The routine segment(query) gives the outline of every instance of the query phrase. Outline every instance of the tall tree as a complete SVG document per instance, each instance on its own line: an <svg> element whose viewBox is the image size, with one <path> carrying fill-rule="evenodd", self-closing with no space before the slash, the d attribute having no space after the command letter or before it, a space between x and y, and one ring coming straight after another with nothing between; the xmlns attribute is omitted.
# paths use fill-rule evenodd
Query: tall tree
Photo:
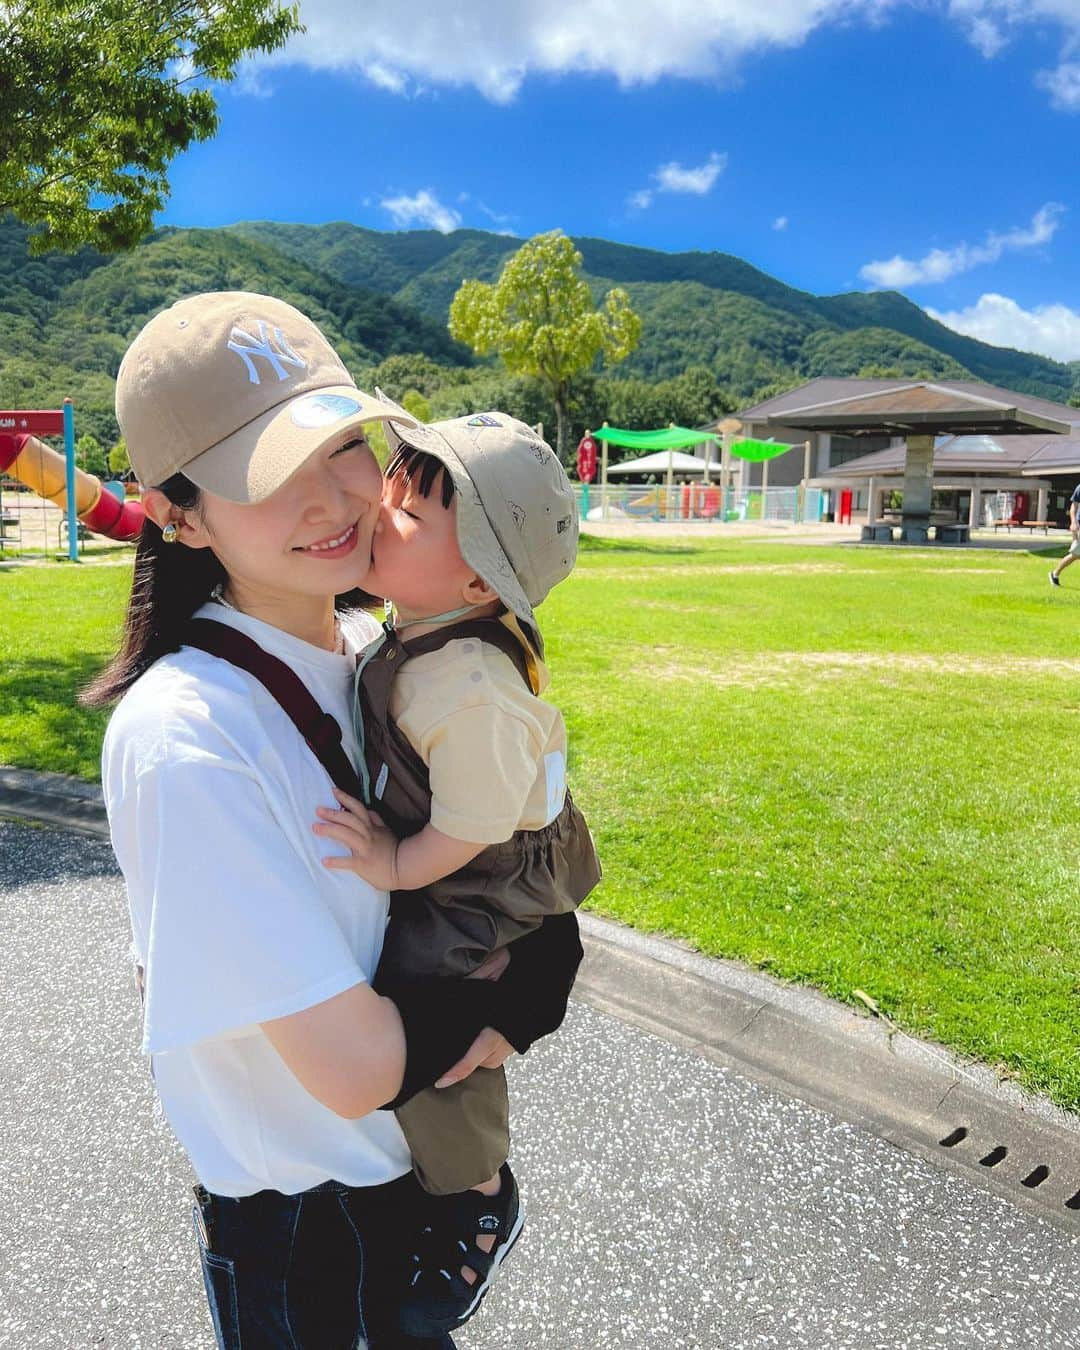
<svg viewBox="0 0 1080 1350"><path fill-rule="evenodd" d="M147 233L169 194L167 170L174 155L215 133L219 120L213 93L199 81L230 81L242 56L278 49L300 26L296 7L284 8L274 0L0 0L0 210L10 210L26 223L45 227L34 239L35 251L91 244L107 252L131 247Z"/></svg>
<svg viewBox="0 0 1080 1350"><path fill-rule="evenodd" d="M540 378L551 390L556 414L558 455L566 463L568 455L568 402L574 376L590 369L599 356L609 366L625 359L640 340L641 320L631 307L627 293L619 287L608 291L598 309L580 270L583 256L559 230L531 238L508 259L496 284L470 280L463 283L452 301L449 319L450 333L481 355L497 352L510 372Z"/></svg>

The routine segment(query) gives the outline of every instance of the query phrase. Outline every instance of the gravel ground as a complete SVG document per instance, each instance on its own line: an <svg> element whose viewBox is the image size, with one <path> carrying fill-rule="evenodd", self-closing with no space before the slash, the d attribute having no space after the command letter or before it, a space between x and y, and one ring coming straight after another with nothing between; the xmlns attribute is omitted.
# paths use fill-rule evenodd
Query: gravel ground
<svg viewBox="0 0 1080 1350"><path fill-rule="evenodd" d="M480 1317L457 1338L464 1350L582 1350L672 1346L733 1350L1080 1350L1080 1241L880 1140L582 1006L574 1006L563 1033L513 1066L515 1161L530 1217L524 1237ZM79 1348L213 1350L189 1226L187 1164L154 1112L151 1085L136 1051L137 1002L129 979L123 890L107 845L89 839L0 822L0 919L5 937L0 1035L2 1174L0 1346L28 1350Z"/></svg>

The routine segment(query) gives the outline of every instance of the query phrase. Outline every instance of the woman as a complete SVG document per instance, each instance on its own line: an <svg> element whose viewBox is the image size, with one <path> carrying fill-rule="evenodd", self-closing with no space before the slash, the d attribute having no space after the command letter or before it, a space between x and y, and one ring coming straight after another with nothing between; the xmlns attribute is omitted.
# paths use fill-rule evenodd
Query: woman
<svg viewBox="0 0 1080 1350"><path fill-rule="evenodd" d="M378 630L370 617L335 606L365 576L382 483L362 427L400 412L360 393L318 328L292 307L268 297L232 292L190 297L154 318L135 339L117 374L117 413L147 509L121 652L85 696L95 706L121 699L105 735L103 781L114 848L126 881L144 1009L143 1043L166 1114L199 1179L194 1217L211 1315L222 1350L333 1350L337 1347L453 1346L448 1335L409 1340L400 1329L412 1243L424 1203L391 1110L421 1088L494 1066L559 1024L580 955L573 915L550 921L520 944L503 979L396 986L393 1001L372 989L388 898L321 861L334 847L311 830L317 805L335 805L327 771L274 693L246 670L186 644L193 615L244 636L289 668L347 737L354 655ZM472 1234L460 1249L477 1253Z"/></svg>

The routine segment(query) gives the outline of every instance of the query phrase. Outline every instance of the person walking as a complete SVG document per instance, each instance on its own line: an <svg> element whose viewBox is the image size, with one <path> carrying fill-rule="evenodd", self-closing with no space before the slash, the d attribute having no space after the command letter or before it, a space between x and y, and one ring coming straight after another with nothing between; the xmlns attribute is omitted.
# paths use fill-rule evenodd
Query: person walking
<svg viewBox="0 0 1080 1350"><path fill-rule="evenodd" d="M1078 484L1071 497L1069 507L1069 527L1072 537L1072 541L1068 552L1048 574L1050 583L1056 587L1060 586L1060 574L1080 557L1080 484Z"/></svg>
<svg viewBox="0 0 1080 1350"><path fill-rule="evenodd" d="M323 863L337 846L312 831L317 807L334 806L335 771L356 752L349 711L356 654L380 631L374 619L345 599L367 572L382 483L364 428L399 411L360 391L312 320L274 297L228 292L190 296L150 320L128 349L117 376L117 412L146 508L120 651L83 697L88 706L116 705L104 739L103 786L113 847L125 879L143 1013L143 1048L166 1116L197 1177L193 1218L207 1299L219 1350L449 1350L451 1337L409 1338L399 1315L423 1200L394 1110L422 1089L496 1066L560 1024L581 953L575 916L559 914L519 941L501 979L398 981L390 998L373 987L389 907L387 894ZM208 632L226 655L210 654Z"/></svg>

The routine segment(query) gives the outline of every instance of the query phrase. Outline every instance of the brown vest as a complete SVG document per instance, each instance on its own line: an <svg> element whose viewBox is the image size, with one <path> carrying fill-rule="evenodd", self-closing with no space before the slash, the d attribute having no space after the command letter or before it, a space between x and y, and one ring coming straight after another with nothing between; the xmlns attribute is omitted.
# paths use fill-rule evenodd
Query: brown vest
<svg viewBox="0 0 1080 1350"><path fill-rule="evenodd" d="M598 883L602 874L588 826L568 792L557 819L540 830L517 831L507 842L487 846L465 867L419 891L394 893L380 969L398 974L464 976L479 966L488 954L538 926L545 916L574 909ZM525 653L506 627L495 618L462 621L404 643L389 626L382 647L364 666L358 684L359 710L363 720L366 768L370 779L371 805L400 838L415 834L430 822L432 798L427 767L389 714L391 690L397 672L408 658L440 649L452 640L471 637L500 648L514 663L529 687Z"/></svg>

